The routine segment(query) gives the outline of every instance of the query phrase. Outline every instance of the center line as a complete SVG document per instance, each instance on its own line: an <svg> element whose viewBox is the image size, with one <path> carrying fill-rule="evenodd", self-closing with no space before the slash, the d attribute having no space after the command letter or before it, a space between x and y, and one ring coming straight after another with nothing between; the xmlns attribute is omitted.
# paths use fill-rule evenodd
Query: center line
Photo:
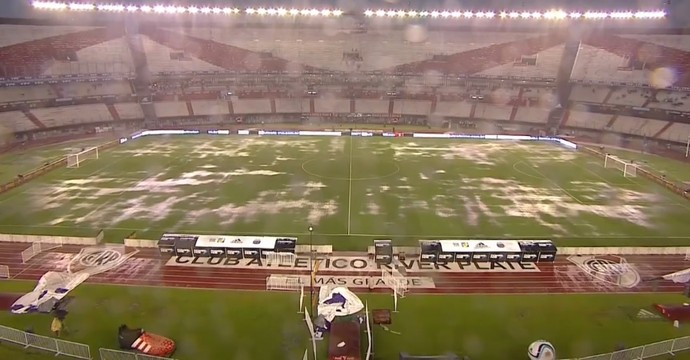
<svg viewBox="0 0 690 360"><path fill-rule="evenodd" d="M348 203L348 213L347 232L348 236L351 232L351 206L352 184L352 154L353 148L352 141L353 143L352 136L350 136L350 140L349 145L350 145L349 160L349 174L348 178L349 180Z"/></svg>

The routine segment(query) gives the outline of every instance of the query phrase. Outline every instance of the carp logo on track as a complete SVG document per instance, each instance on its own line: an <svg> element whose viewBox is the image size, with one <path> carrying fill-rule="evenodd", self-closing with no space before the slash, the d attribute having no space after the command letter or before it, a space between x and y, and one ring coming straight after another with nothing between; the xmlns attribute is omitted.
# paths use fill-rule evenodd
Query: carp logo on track
<svg viewBox="0 0 690 360"><path fill-rule="evenodd" d="M586 256L577 255L568 257L569 261L577 266L591 278L596 281L625 288L633 288L640 283L641 277L634 265L628 263L625 258L615 255L608 255Z"/></svg>

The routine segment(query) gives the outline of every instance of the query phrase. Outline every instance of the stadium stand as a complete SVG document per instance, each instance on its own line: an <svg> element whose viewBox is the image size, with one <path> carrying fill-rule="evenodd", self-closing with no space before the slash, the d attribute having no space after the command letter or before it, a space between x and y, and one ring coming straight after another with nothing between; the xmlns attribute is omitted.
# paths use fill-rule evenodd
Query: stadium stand
<svg viewBox="0 0 690 360"><path fill-rule="evenodd" d="M188 116L189 112L186 103L181 101L162 101L154 103L154 107L156 112L158 116L163 117L175 117ZM201 115L211 115L211 114L196 110L195 109L195 113Z"/></svg>
<svg viewBox="0 0 690 360"><path fill-rule="evenodd" d="M140 105L135 103L117 103L113 105L113 106L118 115L120 119L136 120L144 118L143 112Z"/></svg>
<svg viewBox="0 0 690 360"><path fill-rule="evenodd" d="M9 111L5 112L0 112L0 128L3 134L10 132L16 133L19 132L23 132L37 129L38 128L23 112L19 111Z"/></svg>
<svg viewBox="0 0 690 360"><path fill-rule="evenodd" d="M113 81L111 82L79 83L68 83L55 86L59 89L59 93L61 97L70 98L81 97L98 96L121 95L129 95L133 93L131 86L128 81Z"/></svg>
<svg viewBox="0 0 690 360"><path fill-rule="evenodd" d="M104 104L90 104L86 105L65 106L45 108L32 109L31 113L48 128L88 123L94 123L109 122L114 120L110 112Z"/></svg>
<svg viewBox="0 0 690 360"><path fill-rule="evenodd" d="M0 88L0 102L5 103L24 102L50 99L54 99L59 97L58 95L52 87L48 85L38 85L34 86L21 86Z"/></svg>
<svg viewBox="0 0 690 360"><path fill-rule="evenodd" d="M122 73L132 74L134 61L126 38L141 42L153 80L149 87L160 126L211 124L242 120L246 123L279 122L275 114L310 116L317 121L354 121L358 115L363 122L385 122L398 115L400 124L426 124L430 114L438 124L465 131L507 131L520 132L549 131L546 124L555 124L565 129L614 133L680 143L687 141L690 106L687 89L650 89L653 66L666 66L656 55L666 54L684 65L690 45L689 37L677 35L625 35L587 36L582 39L572 73L572 84L562 117L553 118L553 109L560 101L553 83L564 49L564 34L468 32L447 33L433 30L417 35L393 29L372 29L367 33L352 33L347 29L329 29L323 33L298 29L248 28L239 33L233 28L196 27L185 29L142 27L139 35L127 35L121 27L99 27L0 25L0 29L20 34L16 36L0 35L0 76L21 75L34 76L71 75L49 84L16 83L0 88L0 124L4 132L23 134L16 139L27 139L26 134L33 131L36 139L63 134L52 129L73 128L76 133L135 124L145 118L134 81L122 79ZM679 70L677 86L685 84L685 73ZM308 71L297 81L289 72ZM90 79L93 72L113 78ZM89 78L73 78L88 73Z"/></svg>

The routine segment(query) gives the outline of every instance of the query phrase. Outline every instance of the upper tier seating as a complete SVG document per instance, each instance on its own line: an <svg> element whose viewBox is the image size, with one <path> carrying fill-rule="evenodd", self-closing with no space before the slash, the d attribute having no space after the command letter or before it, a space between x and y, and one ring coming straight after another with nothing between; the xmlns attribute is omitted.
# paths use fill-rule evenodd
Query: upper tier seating
<svg viewBox="0 0 690 360"><path fill-rule="evenodd" d="M123 50L121 44L116 46L117 50L107 51L96 46L120 38L124 35L123 28L97 28L88 30L60 35L51 36L21 43L0 47L0 77L27 76L36 76L47 73L52 74L75 73L112 72L116 70L130 70L132 69L121 69L132 63L128 53L122 55ZM94 53L95 58L90 59L80 59L79 50L90 48L89 52ZM91 65L80 66L78 61L83 61ZM106 66L109 64L121 64L117 66ZM120 56L116 59L112 59L115 55Z"/></svg>
<svg viewBox="0 0 690 360"><path fill-rule="evenodd" d="M586 71L577 73L576 79L580 77L584 79L595 81L610 81L645 84L656 87L677 86L690 86L690 52L675 48L643 41L632 38L612 35L604 33L596 33L585 38L583 42L586 46L582 47L578 56L578 62L585 64ZM638 67L643 64L644 70L621 71L617 67ZM669 71L659 71L664 68Z"/></svg>

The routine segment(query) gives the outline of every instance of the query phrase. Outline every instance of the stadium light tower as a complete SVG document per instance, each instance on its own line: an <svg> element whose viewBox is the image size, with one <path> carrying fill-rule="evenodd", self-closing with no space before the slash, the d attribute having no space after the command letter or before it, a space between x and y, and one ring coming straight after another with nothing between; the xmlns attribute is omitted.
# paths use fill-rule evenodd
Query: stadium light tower
<svg viewBox="0 0 690 360"><path fill-rule="evenodd" d="M313 232L314 228L311 224L308 228L309 233L310 255L309 259L310 261L310 299L309 297L310 305L310 309L313 317L314 311L313 293L314 281L313 262L314 262L313 239Z"/></svg>

